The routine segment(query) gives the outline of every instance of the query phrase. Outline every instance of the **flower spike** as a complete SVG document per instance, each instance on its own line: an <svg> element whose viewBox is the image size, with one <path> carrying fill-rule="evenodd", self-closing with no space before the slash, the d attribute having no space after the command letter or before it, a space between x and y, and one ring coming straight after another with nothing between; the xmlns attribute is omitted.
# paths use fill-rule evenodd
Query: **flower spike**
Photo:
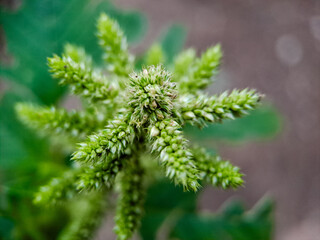
<svg viewBox="0 0 320 240"><path fill-rule="evenodd" d="M98 37L100 46L104 49L104 60L107 62L109 71L117 75L126 77L133 69L133 56L129 53L127 41L122 30L117 22L105 14L103 12L98 19L97 27L98 31L97 36Z"/></svg>
<svg viewBox="0 0 320 240"><path fill-rule="evenodd" d="M220 45L213 46L204 52L198 59L194 50L190 49L183 52L174 60L173 73L162 64L166 57L159 44L153 45L144 59L147 65L139 71L133 71L134 57L129 53L127 41L118 23L105 14L101 14L97 23L99 43L103 50L108 71L100 71L94 68L91 59L82 48L70 44L66 46L62 57L55 55L47 61L53 77L60 79L60 84L71 86L71 92L87 100L84 105L84 110L80 112L68 112L62 109L42 107L26 104L17 104L16 109L19 118L28 126L51 135L58 133L62 135L73 136L79 141L71 158L73 165L61 178L56 178L40 189L36 195L35 202L42 204L56 203L74 198L80 199L87 207L79 212L78 216L64 231L61 239L87 239L91 237L103 214L104 193L119 189L119 195L115 219L116 225L114 229L119 240L128 240L139 227L143 211L143 202L145 189L151 180L157 179L156 175L162 174L187 191L196 191L201 187L199 183L206 182L215 187L236 188L243 184L242 173L228 161L223 160L218 156L209 154L199 147L190 147L188 140L184 137L182 127L188 123L204 128L207 123L219 123L226 119L232 119L243 116L259 106L262 95L253 90L235 90L217 95L208 96L201 91L212 83L220 67L222 53Z"/></svg>

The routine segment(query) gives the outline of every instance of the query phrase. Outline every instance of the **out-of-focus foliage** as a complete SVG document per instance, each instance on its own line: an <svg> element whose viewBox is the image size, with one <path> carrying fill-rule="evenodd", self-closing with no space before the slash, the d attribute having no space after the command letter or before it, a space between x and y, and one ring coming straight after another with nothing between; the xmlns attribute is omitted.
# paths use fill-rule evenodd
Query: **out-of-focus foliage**
<svg viewBox="0 0 320 240"><path fill-rule="evenodd" d="M1 136L0 151L0 163L1 167L0 174L1 181L0 194L0 220L8 223L11 228L5 227L0 233L0 239L48 239L44 236L55 236L59 230L63 225L67 218L65 211L58 209L48 209L48 211L41 210L32 204L33 195L38 186L64 169L64 155L52 147L50 150L47 142L41 140L30 131L17 122L15 118L12 105L17 101L21 100L22 98L13 93L7 93L1 101L0 110L0 132Z"/></svg>
<svg viewBox="0 0 320 240"><path fill-rule="evenodd" d="M13 164L16 160L29 155L30 150L34 148L38 157L42 149L38 146L44 142L33 142L33 135L26 133L29 131L19 123L14 116L13 107L14 103L18 101L26 100L48 104L52 104L56 102L62 94L63 88L59 87L56 81L51 78L47 69L46 58L54 52L61 52L63 45L67 42L84 45L93 55L95 60L99 59L100 53L97 46L96 40L92 32L95 27L95 16L102 11L106 12L117 19L122 28L125 32L129 41L135 41L140 39L145 30L145 19L141 15L134 12L123 12L117 9L107 1L97 1L75 0L68 1L58 0L53 1L47 0L27 0L22 2L22 6L15 12L9 12L1 8L0 21L4 30L8 53L13 56L13 63L9 65L1 64L0 69L0 76L7 86L8 89L0 101L1 115L0 128L1 130L0 141L1 146L0 153L3 164Z"/></svg>
<svg viewBox="0 0 320 240"><path fill-rule="evenodd" d="M153 185L149 188L146 194L145 207L145 214L143 218L140 230L140 234L143 240L147 240L152 239L156 239L157 233L158 230L168 216L173 212L192 212L196 211L196 199L197 195L192 192L185 192L180 188L174 186L167 181L163 181Z"/></svg>
<svg viewBox="0 0 320 240"><path fill-rule="evenodd" d="M16 118L14 108L15 103L28 100L36 103L53 104L57 102L64 93L64 88L59 87L56 81L51 78L46 65L46 58L55 52L60 52L67 41L84 46L93 54L93 60L99 63L101 54L95 36L91 33L96 24L96 16L102 11L106 12L117 20L131 43L140 40L146 29L145 19L141 14L134 12L126 12L119 10L108 1L65 0L24 0L16 11L11 11L2 7L0 11L0 21L5 37L7 47L6 51L12 60L0 65L0 77L6 86L6 90L0 99L0 179L1 183L0 190L0 239L56 239L59 232L68 221L69 215L65 208L48 209L44 210L33 205L32 200L34 193L38 187L52 177L59 175L66 167L66 153L61 151L60 147L50 147L47 141L41 139L19 122Z"/></svg>
<svg viewBox="0 0 320 240"><path fill-rule="evenodd" d="M103 1L71 0L67 1L61 0L24 0L18 11L14 12L9 12L1 8L0 17L0 21L4 30L9 54L14 57L12 66L1 66L1 76L27 87L43 102L47 104L51 104L57 101L63 90L49 75L46 64L46 58L54 53L58 53L62 51L63 45L68 42L82 46L93 55L94 60L100 61L101 52L97 46L96 39L91 29L95 29L96 21L96 16L103 11L117 20L124 31L129 42L138 41L146 29L145 18L135 12L124 12L117 9L108 1Z"/></svg>
<svg viewBox="0 0 320 240"><path fill-rule="evenodd" d="M166 61L167 64L171 64L174 58L182 49L185 41L186 35L186 30L181 26L176 24L171 26L163 36L161 39L161 46L165 53L166 59L165 57Z"/></svg>
<svg viewBox="0 0 320 240"><path fill-rule="evenodd" d="M224 204L220 211L216 214L198 213L196 203L198 194L194 194L189 192L184 192L180 189L165 182L159 182L148 189L145 205L146 212L142 222L140 232L142 239L148 240L155 239L170 239L191 240L195 239L210 240L270 240L272 236L273 228L273 215L274 203L268 198L263 198L250 210L245 210L243 203L239 200L232 200Z"/></svg>
<svg viewBox="0 0 320 240"><path fill-rule="evenodd" d="M247 212L241 202L237 201L230 202L221 213L208 215L193 213L187 213L180 218L177 222L171 233L171 237L183 240L201 239L204 240L223 240L227 239L236 240L270 240L272 236L272 227L273 217L272 219L273 202L269 199L262 199L254 208Z"/></svg>

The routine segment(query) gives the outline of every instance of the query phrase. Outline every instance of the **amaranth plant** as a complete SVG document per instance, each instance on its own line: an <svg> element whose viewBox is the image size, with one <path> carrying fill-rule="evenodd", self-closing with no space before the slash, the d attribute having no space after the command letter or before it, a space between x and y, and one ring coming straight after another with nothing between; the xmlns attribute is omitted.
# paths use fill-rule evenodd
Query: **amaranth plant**
<svg viewBox="0 0 320 240"><path fill-rule="evenodd" d="M112 189L116 189L119 193L114 229L119 239L129 239L139 226L143 210L143 201L146 187L152 177L158 176L159 171L186 190L197 191L202 180L206 181L217 187L228 188L236 188L243 184L242 175L237 167L215 155L208 154L202 147L190 146L181 129L188 123L200 127L205 127L207 123L220 123L226 119L232 119L247 114L247 111L257 107L262 96L254 90L235 90L208 97L202 90L212 83L214 77L218 72L222 56L220 45L210 47L198 58L193 48L186 50L176 57L170 72L161 64L163 54L159 45L153 45L144 61L155 65L143 67L141 71L134 72L135 58L128 50L127 42L123 32L117 23L105 14L100 15L97 26L99 43L103 50L106 67L102 69L93 68L91 59L82 48L67 44L62 57L55 55L47 61L53 77L59 79L61 85L69 85L72 93L83 98L83 111L68 111L51 107L44 107L26 103L21 103L15 106L20 119L32 128L50 136L59 136L68 139L71 143L80 142L72 156L73 165L64 175L54 179L48 185L41 187L35 198L35 202L43 204L57 203L67 199L78 198L85 202L87 207L81 216L76 217L64 235L66 239L89 239L97 227L106 207L104 202Z"/></svg>

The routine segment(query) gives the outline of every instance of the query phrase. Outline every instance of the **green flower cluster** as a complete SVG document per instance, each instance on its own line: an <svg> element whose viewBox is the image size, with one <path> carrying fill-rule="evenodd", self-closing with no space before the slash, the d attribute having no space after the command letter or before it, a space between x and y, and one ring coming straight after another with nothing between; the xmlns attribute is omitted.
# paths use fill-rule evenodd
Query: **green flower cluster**
<svg viewBox="0 0 320 240"><path fill-rule="evenodd" d="M151 151L159 154L160 160L165 167L166 171L166 175L171 179L173 179L176 184L181 184L186 190L191 189L195 191L200 187L198 180L200 179L198 170L193 160L193 156L188 148L187 141L183 136L181 131L179 130L181 127L177 122L172 119L165 119L165 120L158 122L150 129L149 133L152 143Z"/></svg>
<svg viewBox="0 0 320 240"><path fill-rule="evenodd" d="M62 176L58 178L54 178L46 185L41 187L37 193L36 194L34 200L35 203L41 203L45 204L49 203L54 204L61 203L61 201L72 198L77 193L76 191L76 187L75 183L78 179L78 175L81 171L78 169L71 169L73 170L66 171Z"/></svg>
<svg viewBox="0 0 320 240"><path fill-rule="evenodd" d="M20 117L20 120L30 127L36 130L40 130L43 134L64 135L75 140L83 139L90 133L97 130L98 128L103 126L102 124L97 122L92 115L87 112L79 111L74 111L68 112L64 109L58 109L54 107L41 107L33 104L25 103L18 103L15 107L19 117Z"/></svg>
<svg viewBox="0 0 320 240"><path fill-rule="evenodd" d="M155 67L153 66L145 69L139 74L134 73L130 75L128 93L129 100L128 105L132 108L130 109L131 115L131 124L135 125L139 128L145 125L155 124L157 122L169 117L171 113L173 106L173 101L176 97L177 93L175 90L175 83L171 82L171 75L160 66Z"/></svg>
<svg viewBox="0 0 320 240"><path fill-rule="evenodd" d="M92 102L104 101L108 103L112 99L117 96L118 92L118 87L116 83L109 81L107 81L103 75L97 71L92 71L91 68L82 63L78 63L71 59L71 57L66 56L60 57L55 54L53 58L49 58L48 63L50 70L53 74L51 75L55 78L60 79L60 85L70 85L72 93L77 94L84 97L89 99Z"/></svg>
<svg viewBox="0 0 320 240"><path fill-rule="evenodd" d="M196 57L195 51L192 49L187 50L184 52L182 52L180 56L178 56L175 62L175 67L178 73L177 79L176 80L180 83L179 86L181 92L189 93L196 93L199 89L203 89L213 82L213 77L218 73L218 69L220 65L220 61L222 57L221 46L219 44L206 50L198 60Z"/></svg>
<svg viewBox="0 0 320 240"><path fill-rule="evenodd" d="M209 48L201 57L197 58L194 50L190 49L183 52L175 59L172 73L164 68L161 62L166 58L159 45L154 45L146 56L145 63L155 64L134 72L134 59L129 52L125 36L117 23L103 13L98 20L98 36L108 68L101 71L93 68L91 58L86 55L83 49L67 44L62 57L55 55L47 61L54 78L60 79L60 84L70 86L72 93L83 97L84 112L70 112L62 109L45 108L27 104L19 104L16 109L19 116L29 126L43 131L50 136L60 134L75 138L80 142L72 155L73 165L63 176L54 179L37 193L35 202L45 204L61 202L65 199L80 198L89 205L83 216L70 227L74 233L78 227L80 234L68 239L88 239L97 224L93 219L101 215L101 207L93 206L96 200L89 201L90 197L100 192L107 193L113 189L120 190L115 220L115 231L119 239L129 239L139 226L146 186L152 176L156 176L161 168L164 175L186 190L198 191L202 180L223 188L238 187L244 182L238 168L216 156L209 155L203 149L189 146L188 140L183 136L183 126L188 123L202 127L206 124L239 117L258 106L261 95L254 90L234 90L230 94L226 92L216 96L207 97L201 90L210 84L217 73L222 55L220 45ZM145 163L159 160L159 164ZM98 202L106 198L96 197Z"/></svg>
<svg viewBox="0 0 320 240"><path fill-rule="evenodd" d="M127 76L132 70L134 57L128 52L128 45L125 36L118 23L105 14L101 14L97 24L98 32L97 36L99 40L99 45L103 48L104 52L104 59L107 63L107 67L110 72L120 76L128 77Z"/></svg>
<svg viewBox="0 0 320 240"><path fill-rule="evenodd" d="M192 149L191 151L193 155L198 169L199 169L201 178L215 186L220 187L220 186L225 189L232 187L233 188L237 188L243 184L243 180L242 178L243 174L239 172L239 168L233 165L228 161L222 160L220 156L208 154L205 149L197 147Z"/></svg>
<svg viewBox="0 0 320 240"><path fill-rule="evenodd" d="M115 231L118 236L118 239L121 240L129 239L137 228L140 226L140 220L143 213L144 187L144 183L143 179L144 171L140 165L137 152L137 154L131 158L126 167L123 171L121 177L120 175L121 180L119 186L119 203L117 207L116 218L115 217L116 224Z"/></svg>
<svg viewBox="0 0 320 240"><path fill-rule="evenodd" d="M163 63L166 61L166 57L163 52L161 46L158 44L153 44L148 51L145 58L145 64L148 66L154 65L158 65L159 63Z"/></svg>
<svg viewBox="0 0 320 240"><path fill-rule="evenodd" d="M256 108L260 101L262 95L258 94L253 90L243 89L245 90L233 90L229 95L227 91L217 96L208 97L202 94L192 95L185 95L178 100L180 100L182 117L181 118L181 122L186 122L202 127L208 122L214 123L215 122L220 122L225 119L235 119L236 117L240 117L247 114L247 111Z"/></svg>

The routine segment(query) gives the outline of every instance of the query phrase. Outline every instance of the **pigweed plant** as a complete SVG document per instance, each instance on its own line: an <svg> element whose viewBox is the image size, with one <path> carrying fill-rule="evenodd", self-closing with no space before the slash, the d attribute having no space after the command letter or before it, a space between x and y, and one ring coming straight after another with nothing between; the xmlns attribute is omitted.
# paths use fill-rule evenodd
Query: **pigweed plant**
<svg viewBox="0 0 320 240"><path fill-rule="evenodd" d="M105 211L107 199L113 189L119 192L115 220L115 232L120 240L129 239L138 228L143 211L143 205L146 188L151 181L162 174L187 191L198 191L201 182L207 182L217 187L228 188L237 188L243 184L242 175L237 167L215 155L207 153L203 148L191 146L183 135L183 126L189 124L202 128L208 123L220 123L226 119L232 119L247 114L247 111L257 107L262 96L254 90L235 90L212 96L208 96L201 91L213 82L213 77L217 74L222 56L220 45L210 47L198 58L193 49L188 49L177 56L170 72L162 65L163 55L160 47L156 44L149 50L145 60L146 67L134 72L135 58L129 53L126 39L117 22L104 14L99 17L97 25L99 44L102 47L106 64L105 68L93 68L91 59L82 48L67 44L62 57L55 55L47 60L53 78L60 79L60 85L69 85L72 93L80 96L83 100L83 111L68 111L51 107L44 107L26 103L21 103L16 106L17 114L23 122L32 128L50 136L58 136L72 144L78 143L75 151L72 155L72 165L70 169L40 189L35 198L36 203L45 205L62 203L72 198L85 204L78 207L82 215L75 218L61 239L87 239L91 237Z"/></svg>

